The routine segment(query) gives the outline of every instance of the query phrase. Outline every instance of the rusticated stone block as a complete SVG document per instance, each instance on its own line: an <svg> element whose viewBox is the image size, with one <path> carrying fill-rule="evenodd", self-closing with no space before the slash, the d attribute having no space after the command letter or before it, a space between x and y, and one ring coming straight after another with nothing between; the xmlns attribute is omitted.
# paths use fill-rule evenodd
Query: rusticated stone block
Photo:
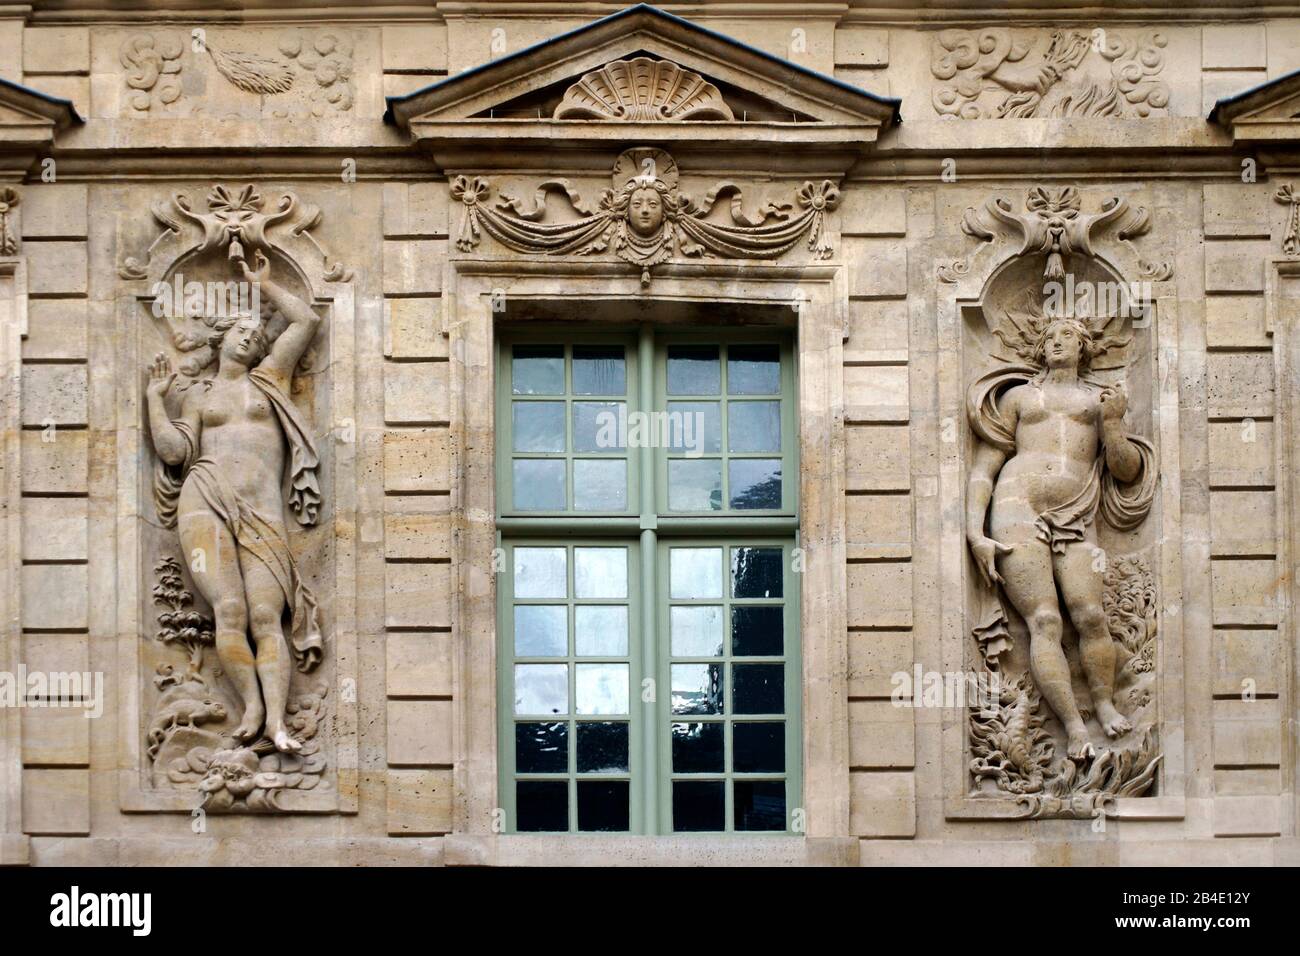
<svg viewBox="0 0 1300 956"><path fill-rule="evenodd" d="M898 706L887 700L874 701L851 701L849 705L850 729L850 764L852 768L875 769L909 769L915 764L915 733L914 710L909 706Z"/></svg>
<svg viewBox="0 0 1300 956"><path fill-rule="evenodd" d="M387 832L393 836L423 836L451 832L452 788L453 783L451 770L401 769L388 769L387 774Z"/></svg>
<svg viewBox="0 0 1300 956"><path fill-rule="evenodd" d="M910 773L875 772L871 773L855 772L850 775L850 831L853 835L868 837L913 837L916 832L916 799L914 775Z"/></svg>
<svg viewBox="0 0 1300 956"><path fill-rule="evenodd" d="M386 690L389 697L439 697L450 696L452 692L452 638L448 632L392 632L385 636L386 656Z"/></svg>
<svg viewBox="0 0 1300 956"><path fill-rule="evenodd" d="M23 830L30 834L71 835L85 835L90 833L89 771L84 769L40 769L25 769L22 776L23 797L22 814Z"/></svg>
<svg viewBox="0 0 1300 956"><path fill-rule="evenodd" d="M452 733L452 705L450 701L438 700L390 700L387 704L387 761L390 766L450 766L453 762Z"/></svg>

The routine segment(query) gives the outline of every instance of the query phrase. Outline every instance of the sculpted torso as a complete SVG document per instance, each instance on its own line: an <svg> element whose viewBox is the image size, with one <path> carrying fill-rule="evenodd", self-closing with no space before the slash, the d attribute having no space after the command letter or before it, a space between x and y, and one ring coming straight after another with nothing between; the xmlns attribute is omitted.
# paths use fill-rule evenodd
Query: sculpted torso
<svg viewBox="0 0 1300 956"><path fill-rule="evenodd" d="M222 463L224 472L236 491L268 520L278 522L282 521L281 477L284 473L286 448L283 432L273 408L263 392L245 376L235 380L215 379L209 389L194 389L194 410L199 424L199 455Z"/></svg>
<svg viewBox="0 0 1300 956"><path fill-rule="evenodd" d="M1077 496L1090 478L1099 450L1099 423L1100 397L1097 390L1081 382L1065 383L1046 381L1039 385L1020 385L1007 392L998 408L1007 420L1015 423L1016 451L1000 470L992 499L991 530L1001 539L1012 527L1065 504Z"/></svg>

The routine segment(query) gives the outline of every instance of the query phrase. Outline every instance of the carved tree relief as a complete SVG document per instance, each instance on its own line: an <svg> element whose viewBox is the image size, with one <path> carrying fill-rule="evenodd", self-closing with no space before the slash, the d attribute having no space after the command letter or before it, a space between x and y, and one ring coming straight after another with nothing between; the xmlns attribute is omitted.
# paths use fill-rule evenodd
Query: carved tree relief
<svg viewBox="0 0 1300 956"><path fill-rule="evenodd" d="M531 254L588 256L609 252L641 269L641 285L649 286L653 266L685 257L777 258L807 236L807 248L818 258L828 258L832 251L825 227L825 215L839 204L840 191L831 181L802 183L790 203L767 203L753 216L744 214L742 188L733 182L718 183L698 203L679 188L678 164L663 149L639 148L623 152L614 163L611 188L602 191L595 209L586 204L565 179L540 183L530 202L504 195L491 204L492 186L487 177L457 175L451 182L451 194L464 208L456 244L464 252L476 248L484 231L510 250ZM560 222L547 222L546 195L553 190L563 195L579 218ZM718 222L708 218L727 196L730 222Z"/></svg>
<svg viewBox="0 0 1300 956"><path fill-rule="evenodd" d="M992 693L972 707L969 724L971 796L1010 796L1028 816L1091 816L1110 808L1115 798L1148 793L1161 759L1155 719L1156 593L1144 529L1159 485L1154 445L1128 422L1135 318L1143 307L1092 252L1093 242L1105 228L1122 238L1146 231L1147 215L1118 199L1106 201L1098 213L1086 213L1074 188L1034 188L1022 213L1002 198L966 212L966 232L977 237L1020 243L1020 251L988 282L981 306L982 320L970 333L986 354L968 388L966 406L973 442L967 473L965 533L973 567L969 634ZM1120 289L1119 295L1061 301L1061 288L1100 289L1103 282Z"/></svg>

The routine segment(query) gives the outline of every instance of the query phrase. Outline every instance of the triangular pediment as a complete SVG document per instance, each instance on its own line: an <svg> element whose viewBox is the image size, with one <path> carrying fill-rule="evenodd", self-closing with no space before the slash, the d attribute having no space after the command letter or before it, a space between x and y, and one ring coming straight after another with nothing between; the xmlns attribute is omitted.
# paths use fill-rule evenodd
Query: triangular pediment
<svg viewBox="0 0 1300 956"><path fill-rule="evenodd" d="M419 140L439 141L488 136L578 141L622 135L666 142L703 137L741 142L765 138L758 127L779 128L782 143L871 143L881 129L898 120L898 100L869 93L649 6L638 5L402 97L389 98L386 120L409 130Z"/></svg>
<svg viewBox="0 0 1300 956"><path fill-rule="evenodd" d="M0 79L0 143L8 147L31 147L51 143L56 133L70 125L82 122L70 101L51 96L22 85Z"/></svg>
<svg viewBox="0 0 1300 956"><path fill-rule="evenodd" d="M1235 142L1259 141L1281 142L1288 141L1300 141L1300 71L1295 71L1268 82L1219 100L1210 113L1208 119L1229 129Z"/></svg>

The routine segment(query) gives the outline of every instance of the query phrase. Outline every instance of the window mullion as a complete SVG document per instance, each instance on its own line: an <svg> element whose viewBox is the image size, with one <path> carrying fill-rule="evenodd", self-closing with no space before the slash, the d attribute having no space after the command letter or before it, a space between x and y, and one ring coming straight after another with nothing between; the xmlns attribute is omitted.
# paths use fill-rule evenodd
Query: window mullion
<svg viewBox="0 0 1300 956"><path fill-rule="evenodd" d="M656 463L654 448L641 447L628 452L636 455L639 478L639 496L642 600L641 605L641 645L642 677L656 681L658 676L656 561L657 544L656 519L657 490L655 481ZM659 792L658 742L659 724L659 693L654 693L648 702L638 693L641 709L643 818L642 831L649 835L658 834L660 814L658 802ZM653 325L642 323L639 329L637 368L638 403L640 412L649 413L654 409L654 374L655 346Z"/></svg>

